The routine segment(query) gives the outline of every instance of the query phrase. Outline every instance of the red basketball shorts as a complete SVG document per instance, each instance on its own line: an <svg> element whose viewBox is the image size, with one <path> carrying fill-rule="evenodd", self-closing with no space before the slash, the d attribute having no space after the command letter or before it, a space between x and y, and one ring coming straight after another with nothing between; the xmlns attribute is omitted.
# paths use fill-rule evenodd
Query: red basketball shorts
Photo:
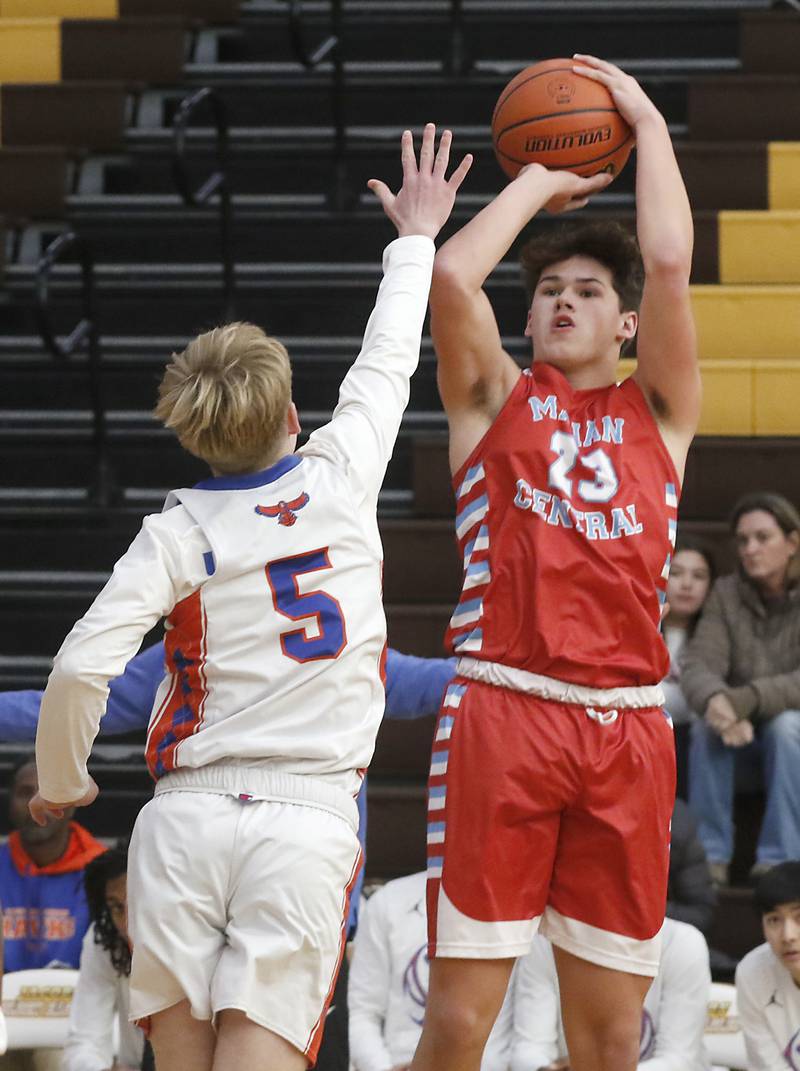
<svg viewBox="0 0 800 1071"><path fill-rule="evenodd" d="M446 692L437 724L429 783L428 844L428 916L430 956L460 958L507 958L525 954L537 929L562 948L594 963L630 973L656 975L666 899L670 822L674 802L675 764L671 723L660 708L620 710L604 723L591 708L545 699L457 676Z"/></svg>

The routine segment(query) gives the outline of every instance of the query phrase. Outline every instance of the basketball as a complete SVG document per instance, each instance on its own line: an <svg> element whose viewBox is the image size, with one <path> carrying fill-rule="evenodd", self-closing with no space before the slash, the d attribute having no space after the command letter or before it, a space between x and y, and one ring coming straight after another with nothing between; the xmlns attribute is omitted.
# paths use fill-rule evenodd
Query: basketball
<svg viewBox="0 0 800 1071"><path fill-rule="evenodd" d="M522 167L530 163L539 163L548 168L567 170L586 177L605 171L617 175L625 165L634 143L632 130L619 113L608 90L601 84L573 72L574 59L550 59L525 68L512 79L501 93L492 116L492 138L494 150L501 167L509 178L514 178Z"/></svg>

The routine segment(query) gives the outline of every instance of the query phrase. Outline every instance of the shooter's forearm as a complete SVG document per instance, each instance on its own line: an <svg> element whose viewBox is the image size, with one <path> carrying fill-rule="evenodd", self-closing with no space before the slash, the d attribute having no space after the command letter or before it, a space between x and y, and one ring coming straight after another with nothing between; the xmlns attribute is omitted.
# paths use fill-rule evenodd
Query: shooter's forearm
<svg viewBox="0 0 800 1071"><path fill-rule="evenodd" d="M466 290L478 291L506 253L522 229L550 199L555 191L552 175L541 167L526 169L489 204L441 247L436 257L434 275L451 274L457 276L461 287Z"/></svg>
<svg viewBox="0 0 800 1071"><path fill-rule="evenodd" d="M691 210L683 179L680 173L665 120L660 114L655 113L637 124L636 199L637 235L646 272L670 269L683 271L688 276L691 266L693 243L693 224Z"/></svg>

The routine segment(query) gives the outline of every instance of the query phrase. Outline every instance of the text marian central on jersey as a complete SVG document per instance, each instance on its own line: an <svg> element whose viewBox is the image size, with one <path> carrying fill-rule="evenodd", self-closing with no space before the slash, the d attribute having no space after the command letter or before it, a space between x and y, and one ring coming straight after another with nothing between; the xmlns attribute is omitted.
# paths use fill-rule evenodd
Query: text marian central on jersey
<svg viewBox="0 0 800 1071"><path fill-rule="evenodd" d="M587 455L581 453L599 443L622 444L625 419L604 416L601 421L570 422L566 410L558 411L556 395L548 395L544 401L535 396L529 399L533 422L548 419L567 426L570 430L556 432L550 442L554 458L549 470L550 491L541 490L522 478L517 478L514 505L520 509L530 511L550 525L574 529L590 540L612 540L641 534L644 526L637 520L635 504L610 507L610 514L596 510L578 508L568 499L556 494L556 490L571 496L573 487L571 472L578 461L594 472L594 479L577 481L576 494L588 504L609 503L620 486L611 458L599 447Z"/></svg>

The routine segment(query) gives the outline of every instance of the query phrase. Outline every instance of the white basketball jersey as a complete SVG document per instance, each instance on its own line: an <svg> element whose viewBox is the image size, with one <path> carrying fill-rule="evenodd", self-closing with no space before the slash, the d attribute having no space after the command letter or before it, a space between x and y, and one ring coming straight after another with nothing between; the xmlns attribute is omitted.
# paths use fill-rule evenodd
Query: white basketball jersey
<svg viewBox="0 0 800 1071"><path fill-rule="evenodd" d="M41 795L54 802L74 800L87 789L86 761L106 703L109 680L119 675L157 619L167 617L167 675L159 690L148 730L147 759L154 778L178 768L237 763L269 766L279 772L324 777L353 792L371 757L385 702L380 669L387 635L381 595L382 552L376 518L377 497L408 400L409 379L417 364L434 254L432 241L416 235L396 240L384 251L384 277L359 356L345 377L331 422L313 434L306 446L264 471L242 477L213 477L192 488L171 492L162 514L149 517L91 608L62 644L42 701L37 752Z"/></svg>

